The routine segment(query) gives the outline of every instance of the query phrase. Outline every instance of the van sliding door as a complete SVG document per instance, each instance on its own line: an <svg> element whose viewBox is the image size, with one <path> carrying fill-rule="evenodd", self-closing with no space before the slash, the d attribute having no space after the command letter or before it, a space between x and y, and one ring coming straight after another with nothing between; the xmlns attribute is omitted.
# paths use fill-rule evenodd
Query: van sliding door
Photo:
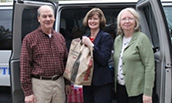
<svg viewBox="0 0 172 103"><path fill-rule="evenodd" d="M13 36L12 55L10 59L10 68L11 72L10 76L11 80L12 98L12 103L24 103L24 96L23 92L21 88L20 79L20 53L21 49L22 41L26 34L27 34L36 29L39 25L39 24L37 20L37 10L40 5L45 5L43 4L50 5L56 10L56 5L53 3L49 1L45 2L44 0L44 2L38 1L40 2L32 1L23 1L19 0L21 1L15 1L14 6L13 23Z"/></svg>
<svg viewBox="0 0 172 103"><path fill-rule="evenodd" d="M167 24L162 6L160 1L158 0L139 0L136 7L140 15L141 19L140 24L141 22L141 29L149 38L152 43L153 51L154 49L155 63L155 86L153 92L153 103L172 103L171 98L171 74L171 58L172 56L170 36Z"/></svg>

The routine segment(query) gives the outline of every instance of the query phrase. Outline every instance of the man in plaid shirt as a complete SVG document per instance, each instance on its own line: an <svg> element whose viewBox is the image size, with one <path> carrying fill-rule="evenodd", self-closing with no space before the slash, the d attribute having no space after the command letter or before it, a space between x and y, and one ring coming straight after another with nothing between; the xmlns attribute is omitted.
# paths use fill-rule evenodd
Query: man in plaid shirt
<svg viewBox="0 0 172 103"><path fill-rule="evenodd" d="M52 7L45 5L40 7L37 11L38 15L38 21L40 25L37 29L32 32L28 34L27 34L23 40L21 51L20 61L21 71L21 80L22 88L24 92L25 96L25 103L65 103L66 99L66 93L70 93L70 82L66 80L62 77L64 71L68 53L66 47L65 40L61 34L56 32L53 30L53 26L55 19L54 15L54 11Z"/></svg>

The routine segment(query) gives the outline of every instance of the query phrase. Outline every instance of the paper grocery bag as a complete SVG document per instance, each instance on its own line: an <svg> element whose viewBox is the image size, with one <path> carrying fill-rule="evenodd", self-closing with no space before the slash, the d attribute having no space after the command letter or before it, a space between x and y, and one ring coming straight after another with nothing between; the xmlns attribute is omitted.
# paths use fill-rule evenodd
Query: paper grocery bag
<svg viewBox="0 0 172 103"><path fill-rule="evenodd" d="M91 85L93 70L94 66L93 68L93 48L88 46L86 46L83 44L81 42L80 38L75 38L77 39L73 39L71 43L69 52L66 66L63 76L70 81L75 84L80 85Z"/></svg>

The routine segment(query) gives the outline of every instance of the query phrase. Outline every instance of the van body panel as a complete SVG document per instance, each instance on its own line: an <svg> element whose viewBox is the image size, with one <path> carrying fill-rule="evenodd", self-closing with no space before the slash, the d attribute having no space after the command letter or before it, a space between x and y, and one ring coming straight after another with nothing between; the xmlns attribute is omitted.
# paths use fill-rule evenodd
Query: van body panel
<svg viewBox="0 0 172 103"><path fill-rule="evenodd" d="M9 64L9 60L11 53L11 51L9 50L0 50L0 86L10 86L10 77Z"/></svg>
<svg viewBox="0 0 172 103"><path fill-rule="evenodd" d="M1 15L0 18L0 86L8 86L9 88L10 84L9 67L9 60L11 53L11 46L12 48L11 43L12 37L11 32L12 16L12 3L0 3L0 13L4 15Z"/></svg>
<svg viewBox="0 0 172 103"><path fill-rule="evenodd" d="M10 80L10 76L9 61L11 53L12 45L12 12L13 8L12 4L14 3L10 2L8 3L0 3L0 15L1 13L0 18L0 95L1 99L0 97L0 102L7 103L11 103L11 95L10 88L11 90Z"/></svg>

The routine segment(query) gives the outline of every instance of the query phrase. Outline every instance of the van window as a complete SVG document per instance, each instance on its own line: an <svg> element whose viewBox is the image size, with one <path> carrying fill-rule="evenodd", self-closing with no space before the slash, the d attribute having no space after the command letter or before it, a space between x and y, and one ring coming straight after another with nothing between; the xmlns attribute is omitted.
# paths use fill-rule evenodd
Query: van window
<svg viewBox="0 0 172 103"><path fill-rule="evenodd" d="M172 12L171 11L172 11L172 7L169 6L164 6L163 8L164 8L164 12L165 12L166 18L168 24L168 28L169 28L170 36L172 38ZM172 39L171 39L172 40Z"/></svg>
<svg viewBox="0 0 172 103"><path fill-rule="evenodd" d="M11 29L12 19L12 9L2 9L4 10L0 10L0 15L1 13L0 18L0 50L11 50L12 48L12 33Z"/></svg>
<svg viewBox="0 0 172 103"><path fill-rule="evenodd" d="M83 7L81 8L83 9L77 9L81 7L71 7L66 8L62 8L59 15L60 15L60 25L58 26L59 30L59 31L64 37L66 41L67 48L69 49L70 44L72 40L72 39L80 37L86 34L89 30L83 26L83 19L88 11L92 8L90 7ZM39 25L38 21L37 20L37 8L27 8L23 10L22 21L22 40L25 36L25 35L31 32L36 29ZM123 7L121 7L121 9L119 7L114 8L116 7L113 6L107 7L107 6L105 7L104 7L99 8L103 11L106 18L106 25L104 29L104 31L108 32L115 40L116 34L116 18L118 14ZM55 19L58 20L59 18Z"/></svg>
<svg viewBox="0 0 172 103"><path fill-rule="evenodd" d="M146 33L152 43L154 51L159 51L160 48L159 43L159 38L157 29L157 25L155 21L155 17L151 7L150 5L143 8L143 10L144 14L146 18L146 20L148 24L147 24L150 31L149 32L148 34L148 32ZM148 35L149 33L151 35Z"/></svg>
<svg viewBox="0 0 172 103"><path fill-rule="evenodd" d="M37 9L33 8L35 9L24 9L22 15L22 40L25 36L25 35L31 32L36 29L39 25L38 21L37 20Z"/></svg>
<svg viewBox="0 0 172 103"><path fill-rule="evenodd" d="M72 40L72 39L80 37L88 33L89 30L83 26L83 18L84 18L86 14L91 8L84 8L80 9L74 8L76 9L72 8L67 8L69 9L62 9L61 13L60 28L60 32L62 33L66 40L67 47L69 48L70 44ZM119 14L120 9L114 8L110 7L112 8L99 8L103 11L106 18L106 25L104 29L104 31L108 32L114 39L116 36L116 19L118 12Z"/></svg>

